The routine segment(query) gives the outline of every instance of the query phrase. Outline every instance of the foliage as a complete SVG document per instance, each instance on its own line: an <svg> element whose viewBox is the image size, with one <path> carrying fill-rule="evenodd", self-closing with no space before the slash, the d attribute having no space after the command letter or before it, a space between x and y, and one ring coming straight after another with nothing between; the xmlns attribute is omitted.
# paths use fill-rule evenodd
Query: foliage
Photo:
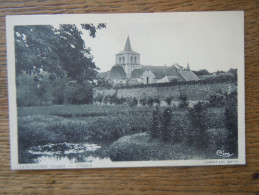
<svg viewBox="0 0 259 195"><path fill-rule="evenodd" d="M116 100L116 104L122 104L126 102L126 98L122 97L121 98L117 98Z"/></svg>
<svg viewBox="0 0 259 195"><path fill-rule="evenodd" d="M135 96L133 99L133 104L131 105L135 106L139 103L138 102Z"/></svg>
<svg viewBox="0 0 259 195"><path fill-rule="evenodd" d="M107 104L111 102L110 101L111 96L110 95L106 95L104 98L103 102L105 103L103 104Z"/></svg>
<svg viewBox="0 0 259 195"><path fill-rule="evenodd" d="M189 113L188 114L190 122L190 128L192 132L191 136L192 140L191 140L194 145L199 148L205 151L207 147L207 141L208 137L207 135L208 123L207 112L208 114L207 108L204 102L198 102L193 108L189 109Z"/></svg>
<svg viewBox="0 0 259 195"><path fill-rule="evenodd" d="M96 102L97 102L101 103L103 100L103 95L99 94L94 98L95 103ZM108 98L110 97L106 96L108 100Z"/></svg>
<svg viewBox="0 0 259 195"><path fill-rule="evenodd" d="M229 151L230 151L237 154L237 150L238 146L237 147L238 141L238 121L237 102L237 91L233 92L227 96L227 104L225 110L225 120L226 128L228 129L229 133Z"/></svg>
<svg viewBox="0 0 259 195"><path fill-rule="evenodd" d="M223 107L225 104L225 99L224 95L220 94L213 94L215 95L211 95L209 99L209 106L214 107Z"/></svg>
<svg viewBox="0 0 259 195"><path fill-rule="evenodd" d="M65 141L77 142L84 141L114 141L123 136L143 132L150 128L152 123L152 116L146 114L146 109L139 107L129 108L129 110L125 110L118 106L113 107L109 106L106 108L102 106L101 108L95 105L87 105L83 106L79 105L67 105L69 106L45 107L41 110L36 107L26 108L19 109L18 134L19 146L23 146L23 148L41 144L52 143L57 143ZM82 116L86 116L83 119Z"/></svg>
<svg viewBox="0 0 259 195"><path fill-rule="evenodd" d="M150 130L150 134L152 138L159 138L161 134L161 122L162 116L160 111L159 106L156 106L153 112L152 113L152 120L153 118L152 123L153 121L152 126L152 128Z"/></svg>
<svg viewBox="0 0 259 195"><path fill-rule="evenodd" d="M32 81L23 82L17 85L17 98L18 106L33 106L45 104L43 102L52 102L55 104L62 104L64 103L73 104L92 103L92 97L93 79L96 77L97 69L93 61L93 56L91 55L90 48L87 48L82 37L82 32L78 29L76 25L60 25L57 29L50 25L32 25L28 26L14 26L15 36L15 60L16 66L17 84L21 79L28 78ZM90 36L95 37L96 29L100 29L105 27L105 24L99 24L97 27L92 24L82 24L83 29L90 30Z"/></svg>
<svg viewBox="0 0 259 195"><path fill-rule="evenodd" d="M182 92L178 98L180 102L179 103L179 108L182 109L186 109L187 108L189 104L188 99L186 94L182 94Z"/></svg>
<svg viewBox="0 0 259 195"><path fill-rule="evenodd" d="M51 92L49 91L50 85L50 83L45 79L38 80L35 82L32 75L23 74L18 76L16 80L17 86L17 105L18 107L25 106L29 106L44 105L44 101L45 102L51 99Z"/></svg>
<svg viewBox="0 0 259 195"><path fill-rule="evenodd" d="M141 156L142 152L146 154L148 159L159 159L164 160L170 157L172 159L192 159L196 157L204 158L204 156L214 158L221 158L214 154L219 149L223 149L230 152L237 150L230 139L233 135L230 130L225 128L225 108L208 108L205 104L200 102L188 111L184 110L178 110L168 113L168 110L162 107L132 107L121 105L114 106L82 105L61 105L38 107L18 107L18 134L19 156L24 155L21 151L31 146L50 143L58 143L66 141L77 142L98 142L102 143L106 142L110 143L115 141L124 136L137 138L132 134L138 134L144 132L150 132L146 135L144 143L142 140L134 149L130 147L126 149L125 154L135 152L136 156ZM235 94L229 94L228 101L235 102ZM164 142L165 133L169 134ZM156 138L151 140L150 137ZM232 146L233 150L229 150ZM131 139L137 141L136 139Z"/></svg>
<svg viewBox="0 0 259 195"><path fill-rule="evenodd" d="M92 87L93 87L91 83L87 81L81 83L77 82L71 83L67 85L66 86L64 94L65 99L65 103L70 104L91 104L92 102Z"/></svg>
<svg viewBox="0 0 259 195"><path fill-rule="evenodd" d="M230 73L235 77L233 78L237 79L237 69L230 69L229 68L228 73Z"/></svg>
<svg viewBox="0 0 259 195"><path fill-rule="evenodd" d="M116 104L117 100L117 93L114 93L110 98L110 104Z"/></svg>
<svg viewBox="0 0 259 195"><path fill-rule="evenodd" d="M188 116L184 113L176 114L174 114L172 118L171 126L172 132L172 139L173 143L183 143L189 145L190 143L190 133L189 120Z"/></svg>
<svg viewBox="0 0 259 195"><path fill-rule="evenodd" d="M66 97L65 99L66 82L67 83L69 82L67 78L58 78L56 79L51 82L52 84L51 90L52 98L53 98L52 100L54 104L64 104L65 102Z"/></svg>
<svg viewBox="0 0 259 195"><path fill-rule="evenodd" d="M141 100L140 98L140 103L143 107L144 106L147 104L147 99L146 98L142 98Z"/></svg>
<svg viewBox="0 0 259 195"><path fill-rule="evenodd" d="M211 74L207 71L209 70L203 69L198 71L194 71L192 72L198 76L206 75L210 75Z"/></svg>
<svg viewBox="0 0 259 195"><path fill-rule="evenodd" d="M233 74L227 74L223 75L215 75L217 76L209 75L204 75L200 80L190 81L181 81L165 83L154 83L143 85L145 84L137 85L128 85L114 86L115 89L126 89L143 88L158 87L162 87L181 86L197 84L201 84L200 85L204 84L208 84L225 83L237 83L237 78L234 77ZM108 86L107 88L109 88Z"/></svg>
<svg viewBox="0 0 259 195"><path fill-rule="evenodd" d="M170 106L172 101L173 97L167 97L165 100L168 105L169 106Z"/></svg>
<svg viewBox="0 0 259 195"><path fill-rule="evenodd" d="M154 100L153 98L148 98L147 103L148 106L153 106Z"/></svg>
<svg viewBox="0 0 259 195"><path fill-rule="evenodd" d="M126 100L128 105L131 107L138 105L138 101L135 96L134 98L129 97L131 98L127 98L127 100Z"/></svg>
<svg viewBox="0 0 259 195"><path fill-rule="evenodd" d="M154 98L153 100L153 104L154 103L158 105L160 105L160 99L158 98Z"/></svg>
<svg viewBox="0 0 259 195"><path fill-rule="evenodd" d="M170 108L166 108L163 113L162 116L162 121L161 132L161 136L163 141L169 141L171 138L172 137L170 125L171 125L172 115L173 117L172 113L173 113L171 109Z"/></svg>
<svg viewBox="0 0 259 195"><path fill-rule="evenodd" d="M52 73L52 80L55 76L67 76L80 82L85 79L92 81L95 78L97 69L93 61L93 58L90 52L90 48L87 48L82 37L82 32L78 30L77 25L60 25L58 29L50 25L30 25L28 26L15 26L14 30L15 32L15 46L16 76L25 72L28 74L33 74L40 78L42 74L42 71ZM95 37L96 30L105 27L105 25L95 27L93 24L83 24L83 28L90 31L90 36Z"/></svg>

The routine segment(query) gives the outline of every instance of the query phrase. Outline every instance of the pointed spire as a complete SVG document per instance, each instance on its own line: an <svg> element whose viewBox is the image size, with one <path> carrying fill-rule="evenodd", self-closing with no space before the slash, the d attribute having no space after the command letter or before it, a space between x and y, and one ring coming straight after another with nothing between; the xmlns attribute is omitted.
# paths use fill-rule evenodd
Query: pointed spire
<svg viewBox="0 0 259 195"><path fill-rule="evenodd" d="M125 46L124 51L132 51L132 50L130 42L129 36L128 36Z"/></svg>

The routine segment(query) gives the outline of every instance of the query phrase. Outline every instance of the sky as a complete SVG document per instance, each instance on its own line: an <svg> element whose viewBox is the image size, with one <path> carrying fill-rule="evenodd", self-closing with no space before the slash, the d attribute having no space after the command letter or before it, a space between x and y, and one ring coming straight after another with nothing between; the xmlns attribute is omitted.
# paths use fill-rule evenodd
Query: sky
<svg viewBox="0 0 259 195"><path fill-rule="evenodd" d="M197 70L206 69L212 72L219 70L227 71L231 68L237 68L244 65L244 35L243 12L232 11L232 12L183 12L156 14L122 14L124 15L115 14L108 16L104 14L96 21L106 23L106 29L98 30L95 38L90 38L86 32L83 36L87 46L91 48L96 66L100 68L100 72L109 71L115 63L115 54L121 52L124 48L128 35L130 38L132 49L140 54L140 64L145 65L163 66L165 65L170 66L177 63L184 67L189 63L191 70Z"/></svg>

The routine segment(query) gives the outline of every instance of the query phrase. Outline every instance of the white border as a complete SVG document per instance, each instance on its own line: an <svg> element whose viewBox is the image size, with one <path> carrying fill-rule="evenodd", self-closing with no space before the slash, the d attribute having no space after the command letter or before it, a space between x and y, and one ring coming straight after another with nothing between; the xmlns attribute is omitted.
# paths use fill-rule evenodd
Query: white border
<svg viewBox="0 0 259 195"><path fill-rule="evenodd" d="M48 24L52 25L59 24L75 24L86 23L86 20L92 23L108 23L111 21L115 23L123 20L127 22L131 22L136 21L146 23L157 21L164 21L171 17L180 17L184 15L191 17L191 14L202 14L202 12L177 12L175 13L149 13L141 14L143 13L127 14L94 14L82 15L84 14L70 15L65 14L59 15L34 15L12 16L6 16L6 33L7 51L8 73L8 84L9 106L10 139L11 151L11 169L17 170L36 169L50 169L95 168L131 167L146 167L169 166L197 166L220 165L243 165L246 163L245 158L245 91L244 56L243 57L243 66L238 67L238 159L218 159L196 160L145 161L141 161L113 162L108 165L98 164L92 165L88 163L84 163L64 164L64 166L57 166L30 164L18 164L18 157L17 122L16 92L15 71L14 31L14 25L39 25ZM237 18L244 27L244 11L230 11L237 13ZM216 14L220 14L223 12L209 12ZM243 34L243 41L244 39L244 32ZM243 48L243 55L244 53L244 46Z"/></svg>

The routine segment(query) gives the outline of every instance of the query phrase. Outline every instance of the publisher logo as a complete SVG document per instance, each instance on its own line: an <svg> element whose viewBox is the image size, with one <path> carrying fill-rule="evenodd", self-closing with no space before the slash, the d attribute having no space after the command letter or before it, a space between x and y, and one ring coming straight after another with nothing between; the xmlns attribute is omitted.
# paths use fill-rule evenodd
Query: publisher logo
<svg viewBox="0 0 259 195"><path fill-rule="evenodd" d="M226 152L225 153L223 149L223 151L221 150L217 150L216 155L221 156L219 157L224 157L228 158L232 156L233 154L234 153L231 154Z"/></svg>

